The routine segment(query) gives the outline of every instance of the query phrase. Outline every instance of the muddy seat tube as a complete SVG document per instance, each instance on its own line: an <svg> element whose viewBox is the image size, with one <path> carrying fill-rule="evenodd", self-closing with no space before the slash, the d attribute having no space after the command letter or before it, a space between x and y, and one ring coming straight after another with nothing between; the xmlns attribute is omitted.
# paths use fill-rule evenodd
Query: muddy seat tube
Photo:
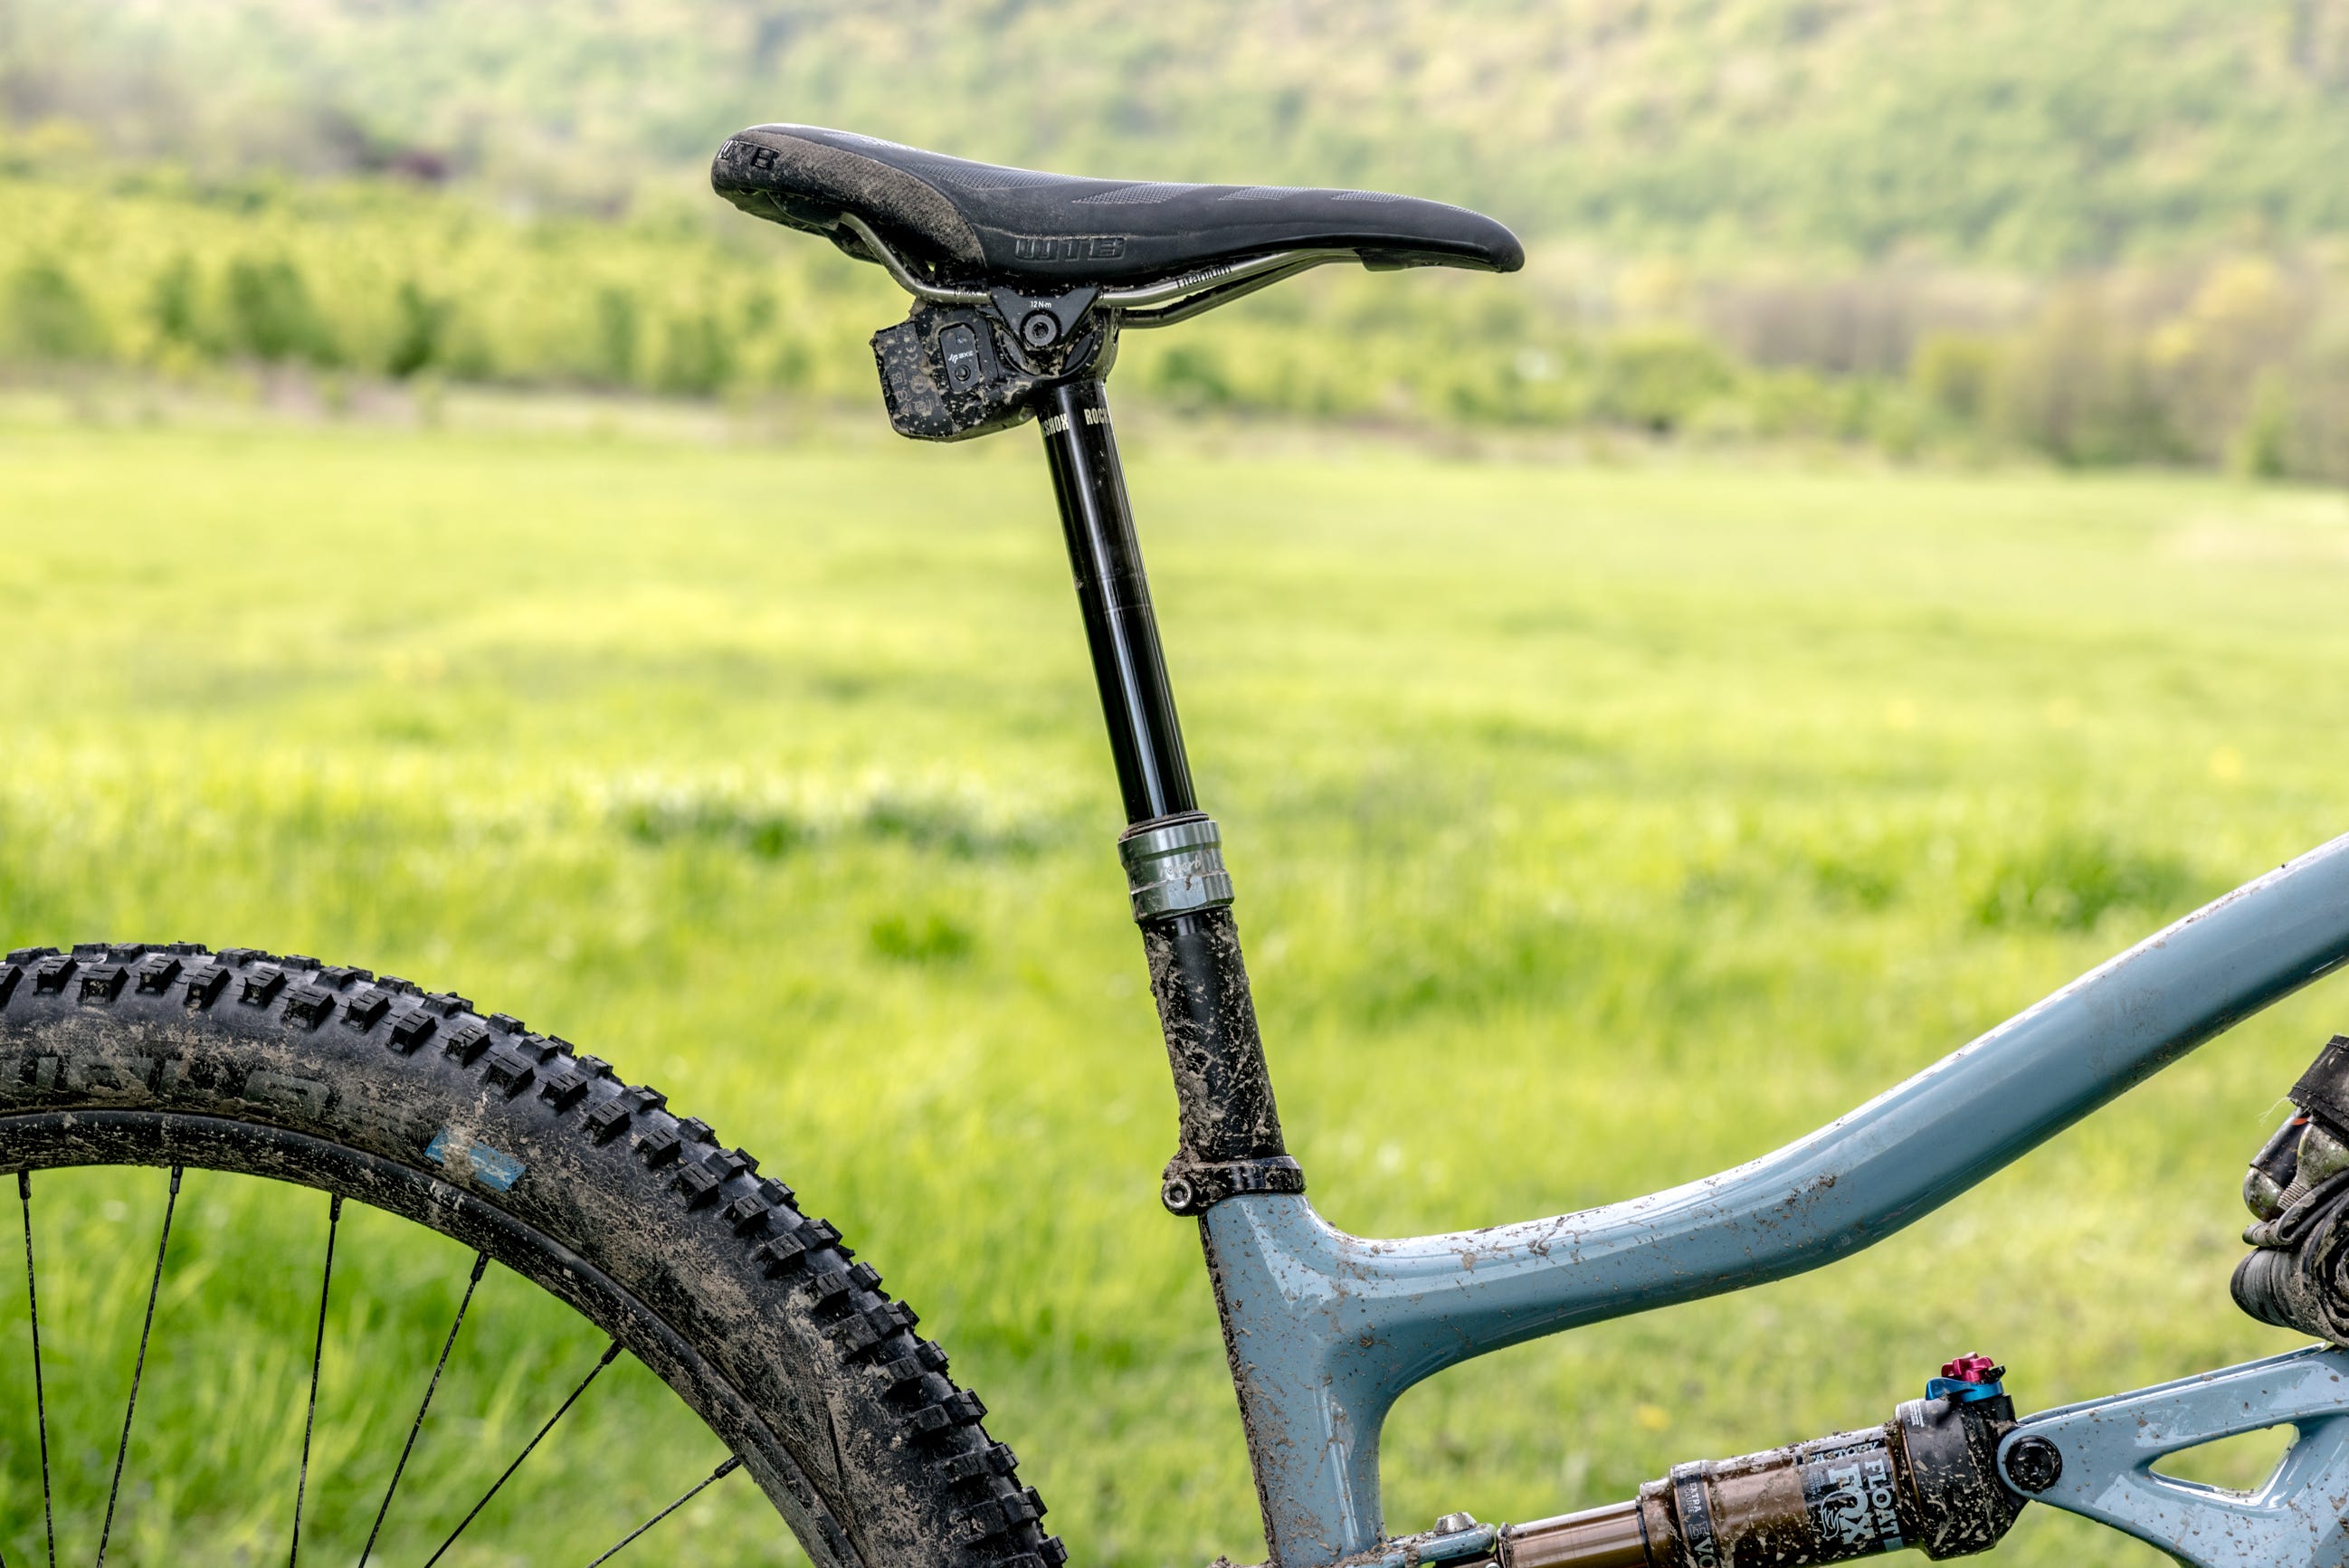
<svg viewBox="0 0 2349 1568"><path fill-rule="evenodd" d="M1302 1191L1302 1174L1285 1150L1230 904L1234 894L1214 821L1198 810L1102 386L1096 380L1055 387L1039 402L1038 411L1129 826L1119 842L1177 1088L1181 1147L1164 1172L1161 1196L1174 1213L1197 1214L1235 1191Z"/></svg>

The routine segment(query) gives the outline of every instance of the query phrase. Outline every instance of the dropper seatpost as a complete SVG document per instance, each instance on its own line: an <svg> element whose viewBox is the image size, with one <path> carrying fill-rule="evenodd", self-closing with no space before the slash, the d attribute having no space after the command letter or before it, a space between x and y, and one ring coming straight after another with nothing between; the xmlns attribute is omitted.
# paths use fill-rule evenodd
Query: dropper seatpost
<svg viewBox="0 0 2349 1568"><path fill-rule="evenodd" d="M1102 383L1092 378L1054 387L1037 406L1129 827L1118 841L1178 1093L1180 1148L1162 1176L1161 1201L1176 1214L1195 1215L1238 1193L1302 1192L1303 1172L1286 1151L1232 912L1233 882L1222 861L1219 830L1197 805Z"/></svg>
<svg viewBox="0 0 2349 1568"><path fill-rule="evenodd" d="M1135 825L1198 810L1102 383L1087 379L1053 387L1039 414L1128 823Z"/></svg>

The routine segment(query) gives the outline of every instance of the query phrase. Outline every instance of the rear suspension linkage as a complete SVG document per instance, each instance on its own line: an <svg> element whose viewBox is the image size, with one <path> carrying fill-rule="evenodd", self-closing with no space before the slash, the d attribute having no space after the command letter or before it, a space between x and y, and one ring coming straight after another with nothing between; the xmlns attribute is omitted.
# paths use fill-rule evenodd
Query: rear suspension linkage
<svg viewBox="0 0 2349 1568"><path fill-rule="evenodd" d="M1347 1563L1371 1568L1754 1568L1766 1564L1826 1563L1913 1547L1936 1559L1980 1553L1997 1543L2030 1500L2082 1515L2148 1542L2193 1568L2349 1568L2349 1037L2334 1036L2289 1094L2295 1109L2252 1160L2243 1193L2254 1219L2232 1287L2238 1305L2259 1320L2314 1335L2331 1343L2017 1418L1997 1367L1980 1356L1953 1360L1887 1424L1736 1459L1678 1466L1630 1501L1513 1526L1480 1525L1464 1513ZM2161 1473L2154 1467L2173 1454L2275 1426L2293 1429L2293 1444L2270 1475L2251 1491L2232 1491Z"/></svg>
<svg viewBox="0 0 2349 1568"><path fill-rule="evenodd" d="M1361 1568L1739 1568L1838 1562L1913 1547L1936 1560L1988 1551L2032 1500L2082 1515L2148 1542L2191 1568L2349 1568L2349 1352L2322 1346L2018 1419L1985 1357L1961 1357L1884 1425L1731 1460L1678 1466L1626 1502L1515 1525L1479 1524L1464 1514L1448 1515L1433 1528L1347 1562ZM2153 1467L2171 1454L2279 1424L2295 1428L2297 1440L2271 1477L2242 1492L2160 1474Z"/></svg>

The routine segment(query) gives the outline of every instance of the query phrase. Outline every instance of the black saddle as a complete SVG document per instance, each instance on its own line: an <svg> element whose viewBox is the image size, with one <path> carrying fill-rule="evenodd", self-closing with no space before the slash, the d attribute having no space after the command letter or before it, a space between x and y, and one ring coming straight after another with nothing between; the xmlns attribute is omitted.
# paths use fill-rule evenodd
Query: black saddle
<svg viewBox="0 0 2349 1568"><path fill-rule="evenodd" d="M1080 178L973 162L848 132L794 125L763 125L729 139L712 164L713 187L744 211L833 239L854 253L878 260L843 224L843 218L861 220L905 259L926 267L937 279L1045 290L1158 282L1236 259L1303 251L1349 252L1371 268L1444 265L1508 273L1522 266L1523 248L1506 227L1475 212L1432 201L1361 191L1142 182Z"/></svg>

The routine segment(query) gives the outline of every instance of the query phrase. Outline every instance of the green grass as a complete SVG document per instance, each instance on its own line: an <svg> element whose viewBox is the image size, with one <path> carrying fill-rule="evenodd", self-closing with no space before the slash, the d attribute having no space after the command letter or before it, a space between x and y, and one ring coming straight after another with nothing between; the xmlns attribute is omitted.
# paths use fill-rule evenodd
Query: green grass
<svg viewBox="0 0 2349 1568"><path fill-rule="evenodd" d="M1257 1552L1254 1503L1195 1238L1154 1203L1173 1105L1110 842L1119 824L1046 486L1029 437L951 452L838 444L765 450L618 438L45 428L0 429L0 940L189 937L303 952L449 986L582 1043L767 1159L919 1305L1084 1563L1191 1564ZM2158 924L2342 829L2349 738L2328 716L2349 669L2349 502L2197 480L1463 465L1355 448L1256 458L1140 445L1131 469L1204 797L1224 823L1284 1117L1324 1213L1364 1233L1468 1225L1621 1198L1756 1155L1924 1065ZM2240 1164L2343 1006L2336 982L2259 1018L1909 1233L1819 1274L1516 1349L1411 1394L1389 1427L1389 1521L1416 1529L1447 1508L1518 1519L1618 1499L1670 1465L1880 1420L1951 1353L1991 1349L2033 1408L2287 1347L2229 1305ZM126 1561L195 1560L174 1496L202 1497L215 1562L282 1552L322 1216L310 1195L274 1208L195 1174L184 1214L228 1204L254 1227L183 1221L205 1277L169 1287L129 1467ZM452 1248L398 1249L379 1218L336 1315L311 1496L325 1541L357 1541L463 1274ZM155 1219L144 1185L119 1216L58 1180L41 1211L57 1294L52 1391L90 1390L66 1455L78 1542L92 1540ZM418 1458L441 1476L489 1475L598 1347L494 1273ZM532 1496L585 1488L576 1515L491 1530L499 1560L621 1528L710 1462L638 1371L597 1393ZM0 1286L0 1549L32 1556L38 1514L16 1297ZM2003 1562L2154 1563L2154 1555L2042 1509L2017 1526ZM730 1561L756 1519L744 1488L687 1522L708 1561ZM232 1380L202 1350L270 1321ZM335 1346L389 1343L399 1371L364 1377ZM420 1562L433 1532L417 1521L388 1560Z"/></svg>

